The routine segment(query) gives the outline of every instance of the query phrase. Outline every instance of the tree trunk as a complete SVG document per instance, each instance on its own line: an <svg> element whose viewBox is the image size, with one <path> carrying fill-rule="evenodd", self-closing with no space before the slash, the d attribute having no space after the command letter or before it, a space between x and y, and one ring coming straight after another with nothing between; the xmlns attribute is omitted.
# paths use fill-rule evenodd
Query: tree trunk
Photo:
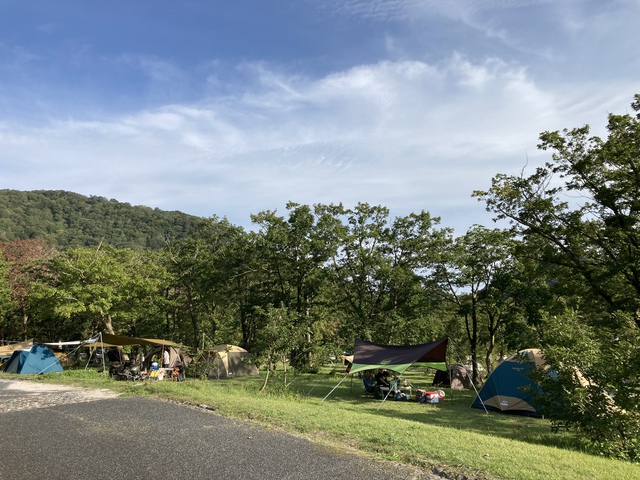
<svg viewBox="0 0 640 480"><path fill-rule="evenodd" d="M262 392L266 389L268 382L271 369L271 365L270 361L268 361L267 366L265 378L265 380L262 387L261 386L260 392Z"/></svg>
<svg viewBox="0 0 640 480"><path fill-rule="evenodd" d="M115 335L115 331L114 331L112 323L112 319L110 315L107 315L102 317L108 334Z"/></svg>
<svg viewBox="0 0 640 480"><path fill-rule="evenodd" d="M22 325L24 340L27 340L28 334L28 328L29 318L27 314L23 312L22 321Z"/></svg>

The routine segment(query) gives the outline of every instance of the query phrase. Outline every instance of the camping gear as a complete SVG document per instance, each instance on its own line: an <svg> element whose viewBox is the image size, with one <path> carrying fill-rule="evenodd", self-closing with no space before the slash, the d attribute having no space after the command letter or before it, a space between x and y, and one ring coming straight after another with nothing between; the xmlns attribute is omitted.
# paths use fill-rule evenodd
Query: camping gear
<svg viewBox="0 0 640 480"><path fill-rule="evenodd" d="M421 403L440 403L445 397L445 392L441 390L435 391L421 391L421 395L418 401Z"/></svg>
<svg viewBox="0 0 640 480"><path fill-rule="evenodd" d="M367 394L375 395L376 393L376 382L372 375L370 371L366 371L363 375L362 379L366 395Z"/></svg>
<svg viewBox="0 0 640 480"><path fill-rule="evenodd" d="M172 368L178 365L187 365L191 360L191 358L183 354L180 348L174 346L160 345L155 345L148 354L147 354L143 363L143 369L147 370L159 367L159 362L164 362L164 353L168 352L169 360L167 368Z"/></svg>
<svg viewBox="0 0 640 480"><path fill-rule="evenodd" d="M471 408L483 408L506 413L535 416L539 416L533 399L539 388L537 384L529 378L530 373L537 367L542 367L545 363L544 359L538 349L527 349L520 351L501 362L488 378L472 404Z"/></svg>
<svg viewBox="0 0 640 480"><path fill-rule="evenodd" d="M148 377L146 375L142 375L139 365L128 365L123 368L123 370L115 372L113 376L116 380L133 381L144 380Z"/></svg>
<svg viewBox="0 0 640 480"><path fill-rule="evenodd" d="M43 344L37 344L24 349L15 350L4 368L4 373L31 374L38 374L54 372L62 372L63 368L58 359L52 351Z"/></svg>
<svg viewBox="0 0 640 480"><path fill-rule="evenodd" d="M175 343L171 341L159 339L147 338L130 337L119 335L114 335L102 332L97 336L85 341L79 342L81 346L93 348L98 347L100 351L104 351L105 347L116 347L142 345L163 345L171 348ZM99 361L105 368L105 359L104 355L101 355ZM144 369L148 369L148 364L146 364ZM89 363L91 360L91 354L89 357ZM68 344L72 342L64 342Z"/></svg>
<svg viewBox="0 0 640 480"><path fill-rule="evenodd" d="M181 366L176 366L174 367L172 372L171 373L171 378L176 381L181 382L185 380L184 367L180 365Z"/></svg>
<svg viewBox="0 0 640 480"><path fill-rule="evenodd" d="M408 395L403 392L397 391L395 394L395 400L398 401L407 401L411 398Z"/></svg>
<svg viewBox="0 0 640 480"><path fill-rule="evenodd" d="M430 391L426 391L424 395L421 400L421 403L438 403L439 401L439 397L437 393L435 392Z"/></svg>
<svg viewBox="0 0 640 480"><path fill-rule="evenodd" d="M413 365L433 368L439 370L446 370L446 354L448 338L443 339L428 343L413 345L385 345L366 341L356 338L352 366L343 378L322 400L326 400L331 394L344 380L348 375L367 370L378 369L385 369L401 374ZM392 390L388 389L379 409L382 405Z"/></svg>

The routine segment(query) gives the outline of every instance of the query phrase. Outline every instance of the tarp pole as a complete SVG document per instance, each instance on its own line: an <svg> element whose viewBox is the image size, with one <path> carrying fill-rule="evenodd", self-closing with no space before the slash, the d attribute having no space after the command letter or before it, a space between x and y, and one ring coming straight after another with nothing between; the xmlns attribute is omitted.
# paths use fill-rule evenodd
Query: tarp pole
<svg viewBox="0 0 640 480"><path fill-rule="evenodd" d="M387 399L391 392L391 386L389 386L389 389L386 395L383 399L376 411L380 411L379 410Z"/></svg>
<svg viewBox="0 0 640 480"><path fill-rule="evenodd" d="M333 389L323 398L322 402L324 402L333 392L349 375L349 373L347 373Z"/></svg>
<svg viewBox="0 0 640 480"><path fill-rule="evenodd" d="M322 380L324 378L320 377L317 381L312 387L307 394L308 395L312 394L311 393L315 388ZM330 374L326 375L329 376L329 375Z"/></svg>
<svg viewBox="0 0 640 480"><path fill-rule="evenodd" d="M100 332L100 337L102 356L101 354L102 359L103 371L103 376L106 372L105 355L105 351L103 339L102 332Z"/></svg>
<svg viewBox="0 0 640 480"><path fill-rule="evenodd" d="M55 365L55 362L52 362L39 372L39 374L45 373L48 370Z"/></svg>
<svg viewBox="0 0 640 480"><path fill-rule="evenodd" d="M86 366L85 365L85 370L87 370L93 356L93 350L90 346L90 352L88 356L88 360Z"/></svg>
<svg viewBox="0 0 640 480"><path fill-rule="evenodd" d="M489 413L481 397L480 396L478 391L476 387L472 381L471 383L473 388L475 392L477 397L481 404L482 404L483 408L487 414Z"/></svg>

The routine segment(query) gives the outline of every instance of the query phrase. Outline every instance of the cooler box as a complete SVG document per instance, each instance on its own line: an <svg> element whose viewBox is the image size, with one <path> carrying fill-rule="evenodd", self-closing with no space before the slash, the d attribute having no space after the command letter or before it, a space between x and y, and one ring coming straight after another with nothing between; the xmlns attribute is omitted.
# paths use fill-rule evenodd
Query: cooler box
<svg viewBox="0 0 640 480"><path fill-rule="evenodd" d="M421 403L439 403L442 397L439 392L420 390L420 389L416 391L416 400Z"/></svg>
<svg viewBox="0 0 640 480"><path fill-rule="evenodd" d="M427 391L424 396L424 403L439 403L440 399L440 397L438 393L437 392Z"/></svg>

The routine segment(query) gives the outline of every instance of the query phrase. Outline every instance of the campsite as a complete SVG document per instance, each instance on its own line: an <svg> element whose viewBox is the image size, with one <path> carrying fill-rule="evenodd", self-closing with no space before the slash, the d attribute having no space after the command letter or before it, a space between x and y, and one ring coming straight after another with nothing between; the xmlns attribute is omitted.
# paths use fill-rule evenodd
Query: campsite
<svg viewBox="0 0 640 480"><path fill-rule="evenodd" d="M412 465L430 471L465 479L490 478L520 479L631 478L640 474L640 466L577 451L575 440L566 432L552 432L549 422L539 416L492 413L498 408L480 409L477 404L480 398L478 390L456 384L437 386L433 381L445 371L458 372L450 380L460 376L458 365L446 366L447 339L410 346L381 345L356 339L354 354L327 365L319 373L285 376L282 369L274 371L268 389L263 389L264 371L246 372L247 364L234 371L229 367L243 358L248 359L248 352L231 345L217 345L219 355L211 358L216 372L175 381L154 381L153 377L137 377L121 383L106 373L105 355L76 366L56 369L54 373L33 371L18 373L20 377L34 381L61 383L94 388L106 388L129 395L150 396L210 410L222 415L258 423L270 428L280 428L332 446L356 451L363 455ZM186 357L168 341L105 335L100 338L100 348L146 344L151 347L143 364L145 370L162 359L162 351L171 349L170 361L172 365L184 362ZM398 401L392 396L373 397L364 391L363 372L377 371L383 366L405 384L404 390L410 392L408 401ZM18 344L10 359L25 357L18 352L37 352L40 358L55 358L45 345ZM418 401L417 392L438 391L443 395L434 403ZM0 374L0 378L15 377L13 367ZM513 457L504 455L505 451L522 453ZM239 354L235 361L228 359L233 352Z"/></svg>
<svg viewBox="0 0 640 480"><path fill-rule="evenodd" d="M355 375L349 376L325 402L321 400L344 375L343 364L328 365L318 374L295 375L287 389L282 383L281 373L276 375L267 392L259 392L264 376L249 376L217 381L187 378L185 382L117 382L100 373L94 365L88 369L67 369L62 373L28 377L33 381L62 383L93 388L107 388L128 395L139 395L165 399L209 410L217 414L291 432L325 444L329 447L356 451L365 456L390 460L462 476L458 478L531 479L564 479L595 478L604 479L639 478L640 470L637 465L599 457L576 451L571 436L564 433L552 433L545 419L485 412L469 407L475 395L471 390L446 390L446 397L441 404L427 404L387 401L380 409L380 400L363 395L361 380ZM404 374L417 389L429 386L433 375L422 368L410 368ZM0 378L14 378L8 375L0 373Z"/></svg>

